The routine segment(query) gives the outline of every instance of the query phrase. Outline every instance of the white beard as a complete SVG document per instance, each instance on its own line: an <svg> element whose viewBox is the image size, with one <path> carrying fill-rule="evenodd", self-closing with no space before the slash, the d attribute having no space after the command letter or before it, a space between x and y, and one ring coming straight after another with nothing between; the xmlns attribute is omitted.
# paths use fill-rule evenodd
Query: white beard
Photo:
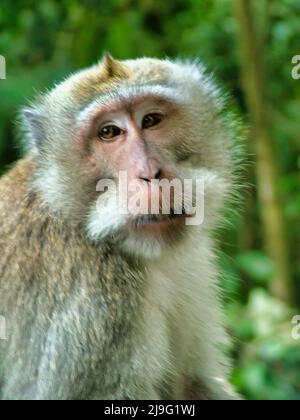
<svg viewBox="0 0 300 420"><path fill-rule="evenodd" d="M160 257L165 249L170 247L163 236L153 236L140 233L129 227L129 221L132 220L132 215L124 213L121 209L121 205L116 190L108 190L98 198L97 202L92 204L87 221L87 233L89 238L94 241L99 241L108 237L117 238L119 247L126 251L131 255L141 256L150 259L155 259ZM224 197L228 191L228 185L226 181L221 178L214 171L203 169L196 171L185 168L185 176L181 179L195 179L203 181L204 190L202 195L196 198L204 208L200 209L204 216L201 226L186 226L187 236L199 235L200 232L215 224L219 213L219 209L223 204Z"/></svg>

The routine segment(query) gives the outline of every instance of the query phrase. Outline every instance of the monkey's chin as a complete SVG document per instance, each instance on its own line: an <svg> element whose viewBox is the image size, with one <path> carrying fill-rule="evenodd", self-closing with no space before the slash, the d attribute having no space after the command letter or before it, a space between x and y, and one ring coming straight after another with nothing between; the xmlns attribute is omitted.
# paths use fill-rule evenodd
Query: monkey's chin
<svg viewBox="0 0 300 420"><path fill-rule="evenodd" d="M159 258L167 248L175 245L183 240L185 236L187 227L185 225L186 215L157 216L147 215L139 216L127 223L126 228L127 233L122 244L122 248L132 254L147 258L154 259Z"/></svg>
<svg viewBox="0 0 300 420"><path fill-rule="evenodd" d="M180 242L187 236L188 228L185 222L188 216L184 214L178 215L173 214L169 215L144 215L125 217L113 207L108 211L106 208L101 211L96 206L91 209L88 220L87 227L87 232L88 238L94 242L109 241L113 241L117 246L131 255L149 258L159 258L164 251Z"/></svg>

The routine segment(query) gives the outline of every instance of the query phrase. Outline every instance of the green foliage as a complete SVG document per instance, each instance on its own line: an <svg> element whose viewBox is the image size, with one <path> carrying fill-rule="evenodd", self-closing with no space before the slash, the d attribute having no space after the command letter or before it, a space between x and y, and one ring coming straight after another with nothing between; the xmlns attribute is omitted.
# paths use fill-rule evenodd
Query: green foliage
<svg viewBox="0 0 300 420"><path fill-rule="evenodd" d="M233 333L240 340L236 345L235 351L239 354L239 365L234 369L233 382L242 393L252 399L300 399L300 373L298 368L300 361L299 342L293 339L291 333L292 327L291 320L294 312L281 302L274 299L263 289L254 288L250 293L247 305L233 304L227 306L228 318L231 322Z"/></svg>
<svg viewBox="0 0 300 420"><path fill-rule="evenodd" d="M15 121L20 107L33 98L36 92L47 88L63 78L68 73L97 61L104 51L109 51L118 58L127 58L141 56L176 56L200 58L232 94L243 113L245 108L240 79L240 58L238 50L237 24L232 9L232 1L186 0L161 1L147 0L64 0L57 2L50 0L35 1L31 0L2 1L0 11L0 54L7 58L7 81L0 80L1 111L0 116L0 173L18 157L17 141ZM223 275L222 281L226 291L224 300L232 334L237 338L233 346L234 369L233 382L246 398L263 399L300 399L300 342L291 338L291 317L300 312L300 258L299 254L300 222L300 144L299 140L300 126L299 110L300 82L291 78L291 57L300 53L300 0L275 0L269 3L269 20L259 11L258 34L267 45L265 60L267 68L265 77L268 111L272 124L273 145L280 163L281 172L277 182L284 201L284 211L288 224L287 236L290 244L294 296L298 311L274 299L269 291L274 265L263 249L263 234L259 217L259 207L254 189L250 186L245 192L243 219L232 214L231 227L221 235L222 249L228 257L221 257ZM246 183L255 186L254 172L250 169ZM250 153L249 159L255 162L250 141L249 147ZM261 11L264 1L254 2Z"/></svg>
<svg viewBox="0 0 300 420"><path fill-rule="evenodd" d="M237 263L239 268L241 272L249 276L252 280L262 284L262 285L266 285L271 279L275 269L272 260L261 251L255 251L251 250L242 253L237 256Z"/></svg>

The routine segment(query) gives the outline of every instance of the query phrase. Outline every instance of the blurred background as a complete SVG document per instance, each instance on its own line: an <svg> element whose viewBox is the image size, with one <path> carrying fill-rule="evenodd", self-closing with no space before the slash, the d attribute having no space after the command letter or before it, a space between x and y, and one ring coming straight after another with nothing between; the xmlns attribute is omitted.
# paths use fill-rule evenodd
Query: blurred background
<svg viewBox="0 0 300 420"><path fill-rule="evenodd" d="M241 179L243 198L240 217L234 213L228 213L228 226L220 232L221 248L222 281L225 291L223 295L229 331L235 338L230 350L234 363L232 382L246 399L300 399L300 330L291 320L300 313L300 83L296 76L300 74L292 63L292 58L300 53L300 0L174 0L170 1L144 0L42 0L38 1L1 0L0 17L0 55L5 56L7 79L0 81L0 173L5 172L21 153L17 132L16 117L20 108L40 90L45 90L73 71L97 61L104 51L109 51L118 59L142 56L200 58L217 79L231 94L233 102L249 128L245 146L248 153L245 177Z"/></svg>

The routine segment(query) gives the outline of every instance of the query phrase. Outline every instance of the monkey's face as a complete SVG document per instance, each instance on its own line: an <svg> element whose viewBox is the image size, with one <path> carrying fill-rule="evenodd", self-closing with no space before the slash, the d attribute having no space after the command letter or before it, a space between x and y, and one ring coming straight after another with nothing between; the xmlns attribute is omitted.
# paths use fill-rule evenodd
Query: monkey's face
<svg viewBox="0 0 300 420"><path fill-rule="evenodd" d="M184 118L179 105L167 90L155 90L144 87L133 91L127 87L112 99L105 97L97 100L89 107L87 119L85 114L78 117L81 122L80 138L83 142L82 148L85 152L82 162L99 182L97 189L99 194L90 219L93 233L98 235L113 229L137 239L164 241L175 240L183 233L186 219L188 215L184 206L184 185L177 163L176 145L180 119L183 124ZM176 180L180 186L176 191L173 185Z"/></svg>
<svg viewBox="0 0 300 420"><path fill-rule="evenodd" d="M181 239L187 232L197 204L203 208L205 195L209 199L209 191L218 190L217 179L227 173L229 164L226 149L220 151L220 145L224 143L217 120L217 105L212 96L212 87L195 65L147 59L119 63L109 57L99 66L78 74L62 84L46 97L42 106L42 112L29 115L34 130L38 127L36 138L36 150L39 157L40 168L37 186L52 209L71 222L85 226L90 237L98 241L106 237L117 238L125 247L144 252L160 250L167 243L173 243ZM195 203L195 181L206 179L200 203ZM209 201L210 212L214 208Z"/></svg>

